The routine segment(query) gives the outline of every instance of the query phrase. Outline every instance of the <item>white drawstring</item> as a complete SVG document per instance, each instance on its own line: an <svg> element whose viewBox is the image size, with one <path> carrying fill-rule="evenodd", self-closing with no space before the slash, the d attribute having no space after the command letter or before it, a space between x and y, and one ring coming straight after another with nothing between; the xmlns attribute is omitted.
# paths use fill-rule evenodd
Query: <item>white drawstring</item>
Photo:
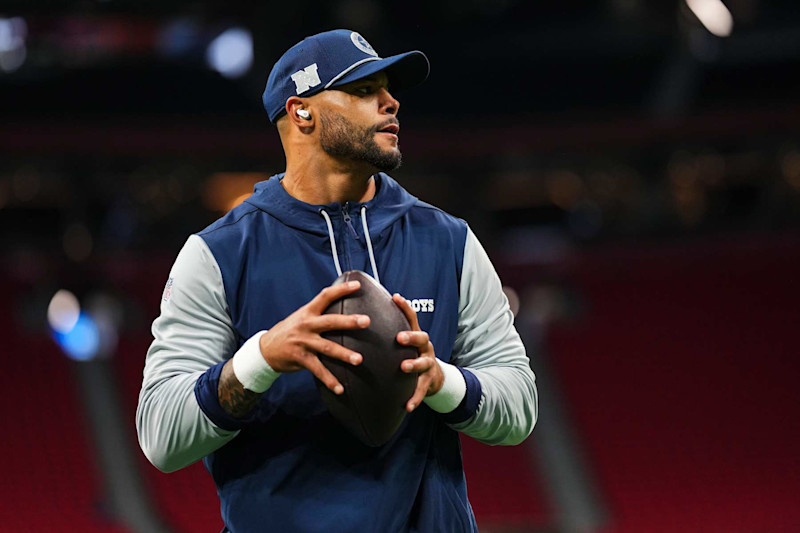
<svg viewBox="0 0 800 533"><path fill-rule="evenodd" d="M374 278L379 284L380 281L370 237L369 230L367 223L366 216L366 206L361 206L361 212L362 224L367 245L370 260Z"/></svg>
<svg viewBox="0 0 800 533"><path fill-rule="evenodd" d="M331 245L332 254L338 276L341 276L342 272L339 262L338 257L332 224L329 216L324 209L320 209L320 213L321 213L326 222L329 234L329 238Z"/></svg>

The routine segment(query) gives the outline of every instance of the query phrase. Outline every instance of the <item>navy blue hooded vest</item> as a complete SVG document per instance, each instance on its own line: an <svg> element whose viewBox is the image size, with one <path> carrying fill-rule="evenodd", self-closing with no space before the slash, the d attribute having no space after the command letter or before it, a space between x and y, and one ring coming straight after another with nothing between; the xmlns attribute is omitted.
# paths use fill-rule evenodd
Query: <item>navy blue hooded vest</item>
<svg viewBox="0 0 800 533"><path fill-rule="evenodd" d="M204 459L218 489L223 519L230 531L309 532L454 532L477 531L466 491L458 434L445 424L463 421L476 411L480 393L474 377L464 370L469 394L455 412L443 416L423 405L405 419L398 433L385 445L374 449L361 444L331 417L321 400L312 375L307 371L281 375L263 396L253 413L245 420L232 419L219 406L216 391L222 363L211 368L198 380L195 392L202 409L220 428L242 430L233 440ZM449 361L457 331L460 276L467 230L466 223L416 199L385 174L377 174L375 198L365 203L310 205L293 198L282 188L279 175L258 184L252 197L200 233L219 264L230 313L240 344L262 329L268 329L306 303L337 277L327 226L320 211L324 209L330 216L342 270L357 269L372 273L360 216L364 207L381 283L392 293L398 292L409 300L425 301L418 314L421 328L429 333L438 358Z"/></svg>

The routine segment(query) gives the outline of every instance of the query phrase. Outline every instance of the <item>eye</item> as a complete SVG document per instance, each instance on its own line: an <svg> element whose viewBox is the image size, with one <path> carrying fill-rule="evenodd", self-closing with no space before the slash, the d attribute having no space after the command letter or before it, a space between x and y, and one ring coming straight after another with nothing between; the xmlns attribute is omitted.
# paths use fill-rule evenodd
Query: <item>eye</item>
<svg viewBox="0 0 800 533"><path fill-rule="evenodd" d="M362 85L364 86L359 86L355 88L354 88L353 92L359 95L368 95L374 93L375 91L374 87L371 85Z"/></svg>

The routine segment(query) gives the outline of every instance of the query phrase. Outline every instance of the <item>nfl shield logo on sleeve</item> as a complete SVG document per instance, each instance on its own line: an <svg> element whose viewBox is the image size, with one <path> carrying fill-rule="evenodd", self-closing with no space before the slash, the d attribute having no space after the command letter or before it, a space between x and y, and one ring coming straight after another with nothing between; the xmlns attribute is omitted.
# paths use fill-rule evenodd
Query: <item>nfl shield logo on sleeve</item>
<svg viewBox="0 0 800 533"><path fill-rule="evenodd" d="M166 283L165 287L163 292L162 299L164 302L168 302L171 296L174 278L170 277Z"/></svg>

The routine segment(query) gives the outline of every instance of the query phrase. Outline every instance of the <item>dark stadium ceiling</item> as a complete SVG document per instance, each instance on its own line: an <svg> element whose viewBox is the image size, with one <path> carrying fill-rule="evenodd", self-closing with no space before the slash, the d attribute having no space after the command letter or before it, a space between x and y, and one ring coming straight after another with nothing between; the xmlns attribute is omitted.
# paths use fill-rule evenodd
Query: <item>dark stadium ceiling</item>
<svg viewBox="0 0 800 533"><path fill-rule="evenodd" d="M643 0L572 0L545 4L520 0L455 0L394 2L362 0L267 2L254 0L193 2L154 0L88 0L80 2L5 0L0 3L0 19L24 19L28 45L24 65L3 73L3 37L0 29L0 112L6 115L95 114L260 114L260 95L267 72L283 50L306 35L339 26L360 30L383 55L416 47L426 52L432 63L431 76L424 89L404 95L405 113L468 119L502 115L532 118L569 114L600 118L626 114L654 115L721 106L752 107L798 101L800 61L800 17L796 0L725 0L734 21L730 37L711 36L688 7L689 0L650 2ZM208 43L230 28L242 28L252 36L252 63L241 77L230 80L206 68ZM165 53L164 36L189 27L194 40L176 50L175 42Z"/></svg>

